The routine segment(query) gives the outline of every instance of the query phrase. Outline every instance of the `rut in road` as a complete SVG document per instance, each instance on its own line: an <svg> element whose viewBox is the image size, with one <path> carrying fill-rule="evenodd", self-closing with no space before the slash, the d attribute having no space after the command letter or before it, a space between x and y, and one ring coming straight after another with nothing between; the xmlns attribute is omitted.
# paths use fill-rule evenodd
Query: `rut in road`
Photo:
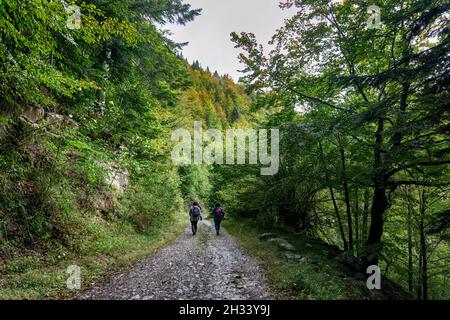
<svg viewBox="0 0 450 320"><path fill-rule="evenodd" d="M209 299L240 300L253 299L270 299L263 271L255 260L244 253L236 242L226 231L222 229L220 236L216 236L212 223L203 219L199 224L197 235L193 236L189 228L185 229L182 235L171 244L150 257L144 259L128 269L115 274L89 289L80 295L78 299L106 299L173 300L183 300L187 299L202 300Z"/></svg>

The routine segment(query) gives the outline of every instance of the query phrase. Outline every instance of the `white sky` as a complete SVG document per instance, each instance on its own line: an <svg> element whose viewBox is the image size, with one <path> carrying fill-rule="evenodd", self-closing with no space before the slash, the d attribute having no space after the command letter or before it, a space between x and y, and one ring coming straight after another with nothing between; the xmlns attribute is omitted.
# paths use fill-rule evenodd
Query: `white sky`
<svg viewBox="0 0 450 320"><path fill-rule="evenodd" d="M243 31L255 33L259 43L266 44L277 29L284 25L284 20L293 15L286 10L282 10L278 6L279 0L185 0L185 2L191 4L193 8L203 8L202 14L193 21L184 26L174 25L166 25L165 28L170 30L173 34L170 38L180 43L190 42L183 50L183 54L189 61L198 60L204 68L209 67L212 73L216 70L221 74L228 74L236 81L243 75L236 70L244 69L238 59L239 50L234 48L234 44L230 41L230 33L234 31L239 33Z"/></svg>

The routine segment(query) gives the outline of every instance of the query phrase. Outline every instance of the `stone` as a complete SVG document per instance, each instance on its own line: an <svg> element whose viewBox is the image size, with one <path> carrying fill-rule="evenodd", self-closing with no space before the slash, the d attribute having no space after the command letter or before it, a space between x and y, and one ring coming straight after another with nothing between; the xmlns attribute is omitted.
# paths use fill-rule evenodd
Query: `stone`
<svg viewBox="0 0 450 320"><path fill-rule="evenodd" d="M4 125L0 123L0 142L6 141L8 137L9 136L7 127Z"/></svg>
<svg viewBox="0 0 450 320"><path fill-rule="evenodd" d="M288 252L289 253L285 253L285 255L284 255L287 260L290 261L300 262L304 257L304 256L296 254L295 254Z"/></svg>
<svg viewBox="0 0 450 320"><path fill-rule="evenodd" d="M308 257L303 257L299 262L312 264L316 265L314 264L318 264L318 261L312 259Z"/></svg>
<svg viewBox="0 0 450 320"><path fill-rule="evenodd" d="M94 210L98 213L101 213L104 219L108 219L109 214L113 212L114 212L117 207L118 203L116 196L110 192L101 192L94 200L92 206Z"/></svg>
<svg viewBox="0 0 450 320"><path fill-rule="evenodd" d="M23 116L20 116L18 119L23 125L27 127L31 127L33 129L38 129L41 127L36 123L32 122L27 118Z"/></svg>
<svg viewBox="0 0 450 320"><path fill-rule="evenodd" d="M129 173L127 169L121 168L117 165L113 163L107 163L105 164L100 164L100 166L104 168L107 172L107 176L106 183L110 186L117 192L121 195L129 185Z"/></svg>
<svg viewBox="0 0 450 320"><path fill-rule="evenodd" d="M295 247L284 239L278 238L272 238L268 241L271 242L276 243L279 248L286 251L295 251Z"/></svg>
<svg viewBox="0 0 450 320"><path fill-rule="evenodd" d="M273 238L277 238L277 235L272 233L265 233L261 235L260 238L261 241L267 241Z"/></svg>
<svg viewBox="0 0 450 320"><path fill-rule="evenodd" d="M37 123L44 118L45 114L45 113L44 109L40 106L36 106L38 107L26 107L22 108L19 112L19 116L22 117L26 118L29 122L33 123Z"/></svg>
<svg viewBox="0 0 450 320"><path fill-rule="evenodd" d="M286 252L284 256L288 261L292 261L300 263L318 264L318 262L308 257L297 254L292 253L290 252Z"/></svg>
<svg viewBox="0 0 450 320"><path fill-rule="evenodd" d="M69 117L56 113L46 113L45 117L48 123L54 126L59 127L64 127L69 126L74 128L78 128L78 124L72 119Z"/></svg>

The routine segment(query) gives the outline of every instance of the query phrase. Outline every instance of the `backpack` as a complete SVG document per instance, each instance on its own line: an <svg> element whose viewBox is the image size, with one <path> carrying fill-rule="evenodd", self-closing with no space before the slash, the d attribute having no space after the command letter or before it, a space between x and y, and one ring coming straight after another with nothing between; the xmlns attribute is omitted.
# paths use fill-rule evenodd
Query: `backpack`
<svg viewBox="0 0 450 320"><path fill-rule="evenodd" d="M220 207L218 207L214 209L214 213L215 217L220 218L222 217L223 213L222 208Z"/></svg>
<svg viewBox="0 0 450 320"><path fill-rule="evenodd" d="M197 206L193 206L192 210L192 214L194 218L198 218L200 215L200 208Z"/></svg>

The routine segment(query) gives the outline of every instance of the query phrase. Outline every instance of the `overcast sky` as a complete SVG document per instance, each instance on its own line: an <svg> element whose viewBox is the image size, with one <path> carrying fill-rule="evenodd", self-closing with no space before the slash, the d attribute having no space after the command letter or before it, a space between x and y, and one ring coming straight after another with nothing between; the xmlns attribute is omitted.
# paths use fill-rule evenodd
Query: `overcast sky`
<svg viewBox="0 0 450 320"><path fill-rule="evenodd" d="M170 37L177 42L190 42L183 50L183 54L189 61L198 60L204 68L209 67L212 72L216 70L221 74L229 74L236 81L242 74L237 71L243 68L238 59L239 50L234 48L234 44L230 41L230 33L234 31L239 32L245 31L254 33L260 43L269 41L275 30L282 26L285 19L293 14L278 7L279 0L185 0L195 8L203 8L202 14L193 21L185 26L171 25L164 26L174 34Z"/></svg>

